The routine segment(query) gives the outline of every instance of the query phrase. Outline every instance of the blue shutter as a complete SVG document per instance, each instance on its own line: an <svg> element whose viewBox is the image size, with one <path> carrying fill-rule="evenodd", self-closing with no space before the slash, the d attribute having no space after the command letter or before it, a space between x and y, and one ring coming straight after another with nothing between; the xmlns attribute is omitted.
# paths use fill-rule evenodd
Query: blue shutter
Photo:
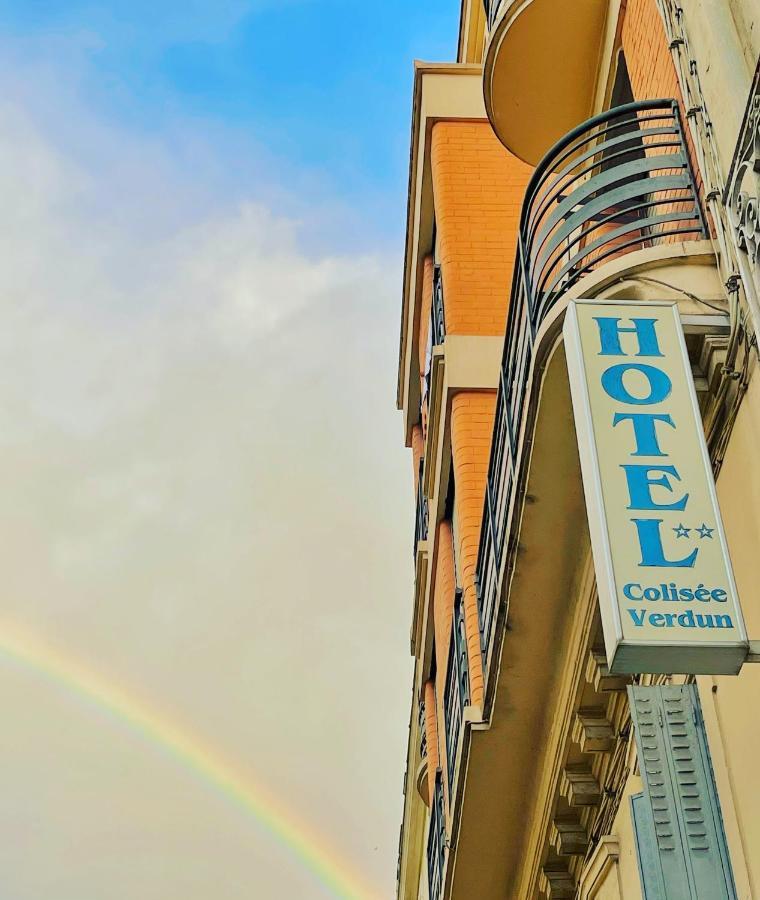
<svg viewBox="0 0 760 900"><path fill-rule="evenodd" d="M715 782L712 769L697 690L694 685L667 685L659 687L628 687L642 778L645 786L644 803L634 799L632 804L645 900L703 900L737 900Z"/></svg>
<svg viewBox="0 0 760 900"><path fill-rule="evenodd" d="M644 793L640 793L631 797L631 813L633 821L638 863L642 886L642 893L644 900L667 900L664 883L662 867L659 856L654 823L651 808Z"/></svg>

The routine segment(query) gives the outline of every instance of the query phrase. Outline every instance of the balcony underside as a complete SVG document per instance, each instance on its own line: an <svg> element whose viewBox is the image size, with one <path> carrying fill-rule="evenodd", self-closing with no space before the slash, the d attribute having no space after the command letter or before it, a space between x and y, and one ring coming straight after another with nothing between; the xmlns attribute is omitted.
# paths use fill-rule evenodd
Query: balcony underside
<svg viewBox="0 0 760 900"><path fill-rule="evenodd" d="M509 151L534 166L558 139L592 114L598 61L605 30L608 0L574 0L570 3L551 0L504 0L501 13L491 31L484 69L484 84L486 109L496 134Z"/></svg>
<svg viewBox="0 0 760 900"><path fill-rule="evenodd" d="M557 302L540 327L527 385L528 413L523 427L518 504L505 536L509 548L499 575L500 611L496 620L485 712L486 723L467 727L462 751L459 800L447 886L452 898L477 897L481 900L517 898L525 858L526 824L537 819L541 800L537 786L544 768L553 762L543 754L555 722L552 715L561 670L570 657L583 651L572 644L570 623L581 594L578 588L589 552L585 509L561 329L568 300L578 297L678 301L682 315L698 318L703 330L721 326L713 310L686 297L686 292L720 308L725 304L710 242L694 241L637 251L609 262L586 277Z"/></svg>

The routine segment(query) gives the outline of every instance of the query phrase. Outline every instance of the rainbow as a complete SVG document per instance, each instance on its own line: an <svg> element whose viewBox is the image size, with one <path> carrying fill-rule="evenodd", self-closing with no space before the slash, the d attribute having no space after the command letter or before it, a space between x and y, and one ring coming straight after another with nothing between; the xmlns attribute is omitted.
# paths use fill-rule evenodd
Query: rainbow
<svg viewBox="0 0 760 900"><path fill-rule="evenodd" d="M216 750L154 710L146 703L108 681L38 638L2 624L0 628L0 655L42 675L48 680L93 703L157 746L253 818L329 891L342 900L368 900L376 896L334 851L316 836L311 829L262 788L237 772Z"/></svg>

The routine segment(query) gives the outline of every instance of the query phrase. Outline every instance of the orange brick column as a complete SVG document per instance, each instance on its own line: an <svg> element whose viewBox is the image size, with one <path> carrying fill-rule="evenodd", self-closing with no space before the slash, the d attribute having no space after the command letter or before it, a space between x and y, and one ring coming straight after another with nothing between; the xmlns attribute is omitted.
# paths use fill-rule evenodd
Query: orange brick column
<svg viewBox="0 0 760 900"><path fill-rule="evenodd" d="M412 436L411 444L413 460L413 472L415 495L418 487L420 462L424 454L424 441L421 425L415 425L412 429Z"/></svg>
<svg viewBox="0 0 760 900"><path fill-rule="evenodd" d="M433 680L426 682L423 690L425 706L425 726L427 747L428 767L427 774L429 794L429 801L428 806L432 806L435 790L436 773L440 765L438 727L436 700L436 690Z"/></svg>
<svg viewBox="0 0 760 900"><path fill-rule="evenodd" d="M628 0L624 16L621 39L634 97L638 100L674 97L682 100L676 72L671 56L661 16L654 0Z"/></svg>
<svg viewBox="0 0 760 900"><path fill-rule="evenodd" d="M451 433L455 488L455 503L458 531L458 557L465 616L471 695L471 702L482 707L484 686L475 579L488 465L494 420L496 393L492 392L463 392L455 396L452 403Z"/></svg>
<svg viewBox="0 0 760 900"><path fill-rule="evenodd" d="M439 257L443 280L445 325L448 334L503 335L505 328L511 278L516 252L516 236L525 188L532 170L505 150L494 134L489 123L439 122L433 128L431 154Z"/></svg>

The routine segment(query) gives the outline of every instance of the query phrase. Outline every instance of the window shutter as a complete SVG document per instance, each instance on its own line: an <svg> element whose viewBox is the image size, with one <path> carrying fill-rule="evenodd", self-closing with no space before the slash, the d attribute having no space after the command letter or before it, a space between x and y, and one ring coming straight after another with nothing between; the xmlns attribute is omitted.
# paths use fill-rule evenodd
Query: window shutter
<svg viewBox="0 0 760 900"><path fill-rule="evenodd" d="M644 900L667 900L664 883L662 867L659 856L654 824L650 807L644 792L631 797L631 813L633 821L639 870L642 884L642 893Z"/></svg>
<svg viewBox="0 0 760 900"><path fill-rule="evenodd" d="M646 900L659 900L659 884L668 900L737 900L718 798L696 686L692 685L667 685L658 687L628 687L642 777L645 785L645 804L632 803ZM659 869L661 880L653 875Z"/></svg>

